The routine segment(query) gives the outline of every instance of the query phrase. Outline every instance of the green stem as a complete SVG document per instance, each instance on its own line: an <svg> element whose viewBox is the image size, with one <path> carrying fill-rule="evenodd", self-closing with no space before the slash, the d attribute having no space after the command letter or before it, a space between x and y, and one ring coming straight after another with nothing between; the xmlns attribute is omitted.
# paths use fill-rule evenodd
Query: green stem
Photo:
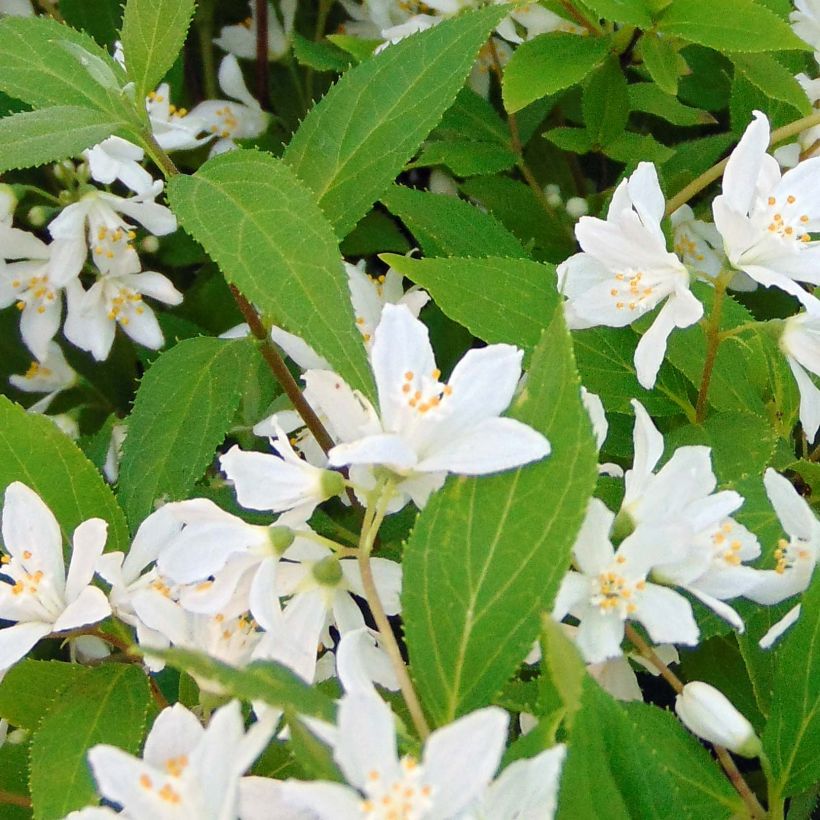
<svg viewBox="0 0 820 820"><path fill-rule="evenodd" d="M714 295L712 309L706 329L707 344L706 355L696 405L696 423L702 423L706 415L708 394L717 353L723 336L719 331L723 304L727 284L733 272L722 272L714 281Z"/></svg>
<svg viewBox="0 0 820 820"><path fill-rule="evenodd" d="M423 742L429 735L430 730L391 626L380 599L373 575L370 560L370 555L393 492L392 482L388 480L373 495L377 501L368 505L362 527L358 553L359 566L366 599L380 635L380 642L387 653L399 683L401 691L417 733Z"/></svg>
<svg viewBox="0 0 820 820"><path fill-rule="evenodd" d="M710 168L686 186L668 201L665 212L667 216L671 214L722 175L728 161L728 157ZM820 112L816 112L808 116L795 121L772 132L769 145L773 145L784 140L820 123Z"/></svg>
<svg viewBox="0 0 820 820"><path fill-rule="evenodd" d="M319 42L324 35L328 16L334 0L319 0L315 29L313 38L314 42ZM312 102L314 93L314 68L308 67L305 74L305 85L307 100Z"/></svg>
<svg viewBox="0 0 820 820"><path fill-rule="evenodd" d="M161 171L166 179L180 174L173 161L167 153L157 142L150 130L144 130L140 135L143 147Z"/></svg>
<svg viewBox="0 0 820 820"><path fill-rule="evenodd" d="M214 0L201 0L196 18L196 22L203 73L203 85L206 98L215 100L218 96L217 75L214 56L213 43Z"/></svg>

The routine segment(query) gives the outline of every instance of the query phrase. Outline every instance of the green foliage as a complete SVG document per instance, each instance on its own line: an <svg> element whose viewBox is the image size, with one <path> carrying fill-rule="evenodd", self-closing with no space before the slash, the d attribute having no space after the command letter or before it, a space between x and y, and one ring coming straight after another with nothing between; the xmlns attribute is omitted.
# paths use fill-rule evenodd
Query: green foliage
<svg viewBox="0 0 820 820"><path fill-rule="evenodd" d="M590 138L594 146L604 146L614 141L625 129L629 111L629 100L627 82L616 57L610 57L591 74L584 89L583 100L583 109L584 121Z"/></svg>
<svg viewBox="0 0 820 820"><path fill-rule="evenodd" d="M753 0L674 0L659 17L658 28L667 35L679 37L714 49L741 52L762 52L783 49L807 50L808 46L794 34L788 24L771 11Z"/></svg>
<svg viewBox="0 0 820 820"><path fill-rule="evenodd" d="M170 181L168 195L182 227L201 243L229 280L261 311L263 317L306 339L352 386L371 394L371 379L360 336L355 326L345 275L333 232L307 189L283 162L259 151L239 150L208 160L193 176L177 176Z"/></svg>
<svg viewBox="0 0 820 820"><path fill-rule="evenodd" d="M248 340L230 341L205 337L200 337L180 342L157 359L142 380L128 424L128 435L124 444L119 476L119 497L133 529L152 511L156 499L180 500L186 497L213 458L214 451L222 442L241 400L244 385L254 377L260 356Z"/></svg>
<svg viewBox="0 0 820 820"><path fill-rule="evenodd" d="M628 86L629 109L633 111L639 111L651 114L661 118L672 124L680 126L693 126L715 123L715 118L707 112L684 105L674 95L667 93L658 85L651 83L635 83Z"/></svg>
<svg viewBox="0 0 820 820"><path fill-rule="evenodd" d="M436 141L428 143L423 147L418 158L407 167L420 167L441 165L447 167L455 174L463 177L481 174L490 174L509 169L516 164L516 155L506 147L493 143L470 140L460 141Z"/></svg>
<svg viewBox="0 0 820 820"><path fill-rule="evenodd" d="M24 18L8 17L0 20L0 63L4 69L0 73L0 90L20 99L37 108L52 106L76 106L95 109L111 114L118 119L130 115L131 105L127 97L121 95L118 89L102 86L91 70L103 73L108 70L114 78L125 80L122 71L109 55L89 36L43 17Z"/></svg>
<svg viewBox="0 0 820 820"><path fill-rule="evenodd" d="M644 64L651 77L660 89L671 95L676 95L678 88L678 55L673 45L666 39L653 32L647 32L640 40L641 53Z"/></svg>
<svg viewBox="0 0 820 820"><path fill-rule="evenodd" d="M7 719L12 726L34 730L44 715L67 687L77 681L85 673L81 666L70 663L24 659L9 670L0 683L0 718Z"/></svg>
<svg viewBox="0 0 820 820"><path fill-rule="evenodd" d="M132 753L137 751L143 735L145 719L150 699L148 680L140 668L127 664L109 664L98 668L84 670L77 680L64 689L61 696L43 718L32 738L30 765L30 781L35 820L57 820L71 811L96 801L94 783L86 761L86 752L95 745L102 743L111 744Z"/></svg>
<svg viewBox="0 0 820 820"><path fill-rule="evenodd" d="M142 98L157 85L172 66L184 42L195 7L194 0L127 0L124 12L122 30L122 40L128 75L135 83L138 98Z"/></svg>
<svg viewBox="0 0 820 820"><path fill-rule="evenodd" d="M123 6L120 0L60 0L60 10L66 23L76 29L82 30L89 34L102 46L111 49L119 38L119 34L122 24Z"/></svg>
<svg viewBox="0 0 820 820"><path fill-rule="evenodd" d="M409 38L347 72L333 89L312 109L286 149L284 159L316 195L320 205L340 238L348 233L395 177L453 101L472 65L476 54L489 33L502 17L503 10L492 7L464 15Z"/></svg>
<svg viewBox="0 0 820 820"><path fill-rule="evenodd" d="M582 81L605 58L611 47L610 39L603 37L579 37L575 35L556 32L543 35L521 45L516 51L504 71L503 90L504 104L508 111L515 112L541 97L563 90Z"/></svg>
<svg viewBox="0 0 820 820"><path fill-rule="evenodd" d="M584 4L603 18L610 21L625 24L629 24L641 27L648 27L652 21L650 14L650 3L645 0L584 0Z"/></svg>
<svg viewBox="0 0 820 820"><path fill-rule="evenodd" d="M530 261L498 258L476 259L454 257L418 260L409 257L385 256L384 260L394 268L428 291L436 303L447 316L468 328L473 335L489 343L506 342L522 347L529 356L540 340L546 317L552 316L556 309L555 272L552 266Z"/></svg>
<svg viewBox="0 0 820 820"><path fill-rule="evenodd" d="M740 54L730 55L736 71L766 96L790 105L801 115L805 116L811 113L811 105L804 91L791 72L771 55L765 54Z"/></svg>
<svg viewBox="0 0 820 820"><path fill-rule="evenodd" d="M774 793L781 797L798 794L820 780L820 585L815 581L803 597L799 622L791 630L779 655L774 684L771 713L763 735L763 745L770 764Z"/></svg>
<svg viewBox="0 0 820 820"><path fill-rule="evenodd" d="M50 420L42 416L29 414L5 397L0 397L0 488L5 489L12 481L21 481L37 492L53 512L61 526L64 538L68 540L76 527L87 518L100 517L108 523L107 550L127 550L128 532L124 516L111 491L99 473L72 441L65 436Z"/></svg>
<svg viewBox="0 0 820 820"><path fill-rule="evenodd" d="M318 718L330 722L334 721L335 707L332 700L318 689L307 684L288 668L275 662L255 661L243 668L238 669L196 652L177 648L158 653L172 667L189 673L197 678L217 684L229 695L249 701L260 701L274 707L291 709L294 713Z"/></svg>
<svg viewBox="0 0 820 820"><path fill-rule="evenodd" d="M492 216L459 199L411 189L400 186L393 186L380 198L384 205L404 222L417 240L426 254L435 256L440 255L508 256L514 258L526 258L527 254L520 242Z"/></svg>
<svg viewBox="0 0 820 820"><path fill-rule="evenodd" d="M54 106L37 111L22 112L0 119L0 172L43 164L73 156L106 138L123 126L123 122L96 110L74 106Z"/></svg>
<svg viewBox="0 0 820 820"><path fill-rule="evenodd" d="M405 549L402 599L406 638L413 673L424 704L437 725L489 702L527 652L538 631L539 612L548 609L569 560L569 552L594 484L596 455L589 422L580 400L569 337L559 308L542 318L546 328L536 349L525 389L511 414L547 435L553 450L544 461L493 477L452 479L422 510Z"/></svg>

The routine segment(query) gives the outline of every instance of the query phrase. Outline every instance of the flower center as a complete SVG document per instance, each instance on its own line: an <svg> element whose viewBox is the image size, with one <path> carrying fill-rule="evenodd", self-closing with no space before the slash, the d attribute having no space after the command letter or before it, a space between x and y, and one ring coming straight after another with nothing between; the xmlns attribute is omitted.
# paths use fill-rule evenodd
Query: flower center
<svg viewBox="0 0 820 820"><path fill-rule="evenodd" d="M622 575L620 570L626 562L624 556L617 556L616 561L616 567L600 573L597 578L592 578L592 593L589 601L593 606L597 606L602 614L617 613L621 619L625 619L637 611L637 606L634 600L635 592L645 588L645 580L633 581Z"/></svg>
<svg viewBox="0 0 820 820"><path fill-rule="evenodd" d="M805 561L811 559L812 555L811 551L807 547L806 542L799 540L789 542L784 539L779 539L777 548L774 552L774 556L777 562L775 570L778 574L782 574L787 570L792 568L800 561Z"/></svg>
<svg viewBox="0 0 820 820"><path fill-rule="evenodd" d="M134 315L142 315L144 312L144 308L141 304L142 300L142 295L126 287L119 287L116 291L116 295L110 298L107 316L109 320L118 322L125 326L129 324Z"/></svg>
<svg viewBox="0 0 820 820"><path fill-rule="evenodd" d="M766 205L767 232L786 240L808 243L812 240L806 229L810 219L808 214L799 212L797 197L789 193L784 202L778 203L777 197L769 196Z"/></svg>
<svg viewBox="0 0 820 820"><path fill-rule="evenodd" d="M22 311L29 307L34 307L37 313L41 314L45 312L47 304L54 301L56 294L50 285L48 275L32 276L25 282L15 278L11 283L13 288L19 291L20 299L16 304L17 308Z"/></svg>
<svg viewBox="0 0 820 820"><path fill-rule="evenodd" d="M134 251L132 243L137 234L124 224L115 228L111 228L104 225L99 226L95 236L96 242L93 247L95 257L99 259L112 260L116 257Z"/></svg>
<svg viewBox="0 0 820 820"><path fill-rule="evenodd" d="M657 302L657 296L653 297L655 289L642 281L646 275L644 272L631 269L624 271L615 272L612 286L609 292L615 304L616 310L625 310L643 312L652 308Z"/></svg>
<svg viewBox="0 0 820 820"><path fill-rule="evenodd" d="M230 138L237 131L239 124L239 119L231 106L227 104L216 110L215 114L219 118L218 123L211 124L210 129L211 133L215 134L224 139Z"/></svg>
<svg viewBox="0 0 820 820"><path fill-rule="evenodd" d="M423 376L417 377L415 373L409 370L404 373L401 390L407 401L407 405L419 414L423 415L432 409L439 406L445 398L452 395L453 389L448 385L441 384L438 380L441 374L440 370L436 368L430 374L429 378Z"/></svg>
<svg viewBox="0 0 820 820"><path fill-rule="evenodd" d="M736 538L730 537L734 526L729 522L725 522L721 526L711 537L714 551L714 558L731 566L737 566L742 563L742 559L740 555L740 551L742 547L742 542Z"/></svg>
<svg viewBox="0 0 820 820"><path fill-rule="evenodd" d="M430 785L420 783L423 771L412 756L405 756L400 763L402 772L399 778L390 782L385 782L378 771L374 770L368 773L365 788L366 797L360 805L362 816L368 820L423 820L432 806L432 789Z"/></svg>

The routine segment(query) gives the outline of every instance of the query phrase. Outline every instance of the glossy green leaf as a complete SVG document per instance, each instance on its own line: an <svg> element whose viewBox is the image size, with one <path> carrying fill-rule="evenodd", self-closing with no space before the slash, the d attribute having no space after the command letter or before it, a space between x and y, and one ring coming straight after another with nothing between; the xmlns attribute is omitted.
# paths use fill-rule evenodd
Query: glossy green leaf
<svg viewBox="0 0 820 820"><path fill-rule="evenodd" d="M770 10L751 0L675 0L660 16L658 28L667 35L676 36L714 49L742 52L761 52L783 49L809 50L809 46L795 35L787 23Z"/></svg>
<svg viewBox="0 0 820 820"><path fill-rule="evenodd" d="M210 337L200 337L182 341L160 356L143 377L128 423L128 435L124 443L119 475L119 497L133 529L152 511L157 499L180 500L185 499L210 462L230 426L246 385L253 376L260 355L248 340L229 341Z"/></svg>
<svg viewBox="0 0 820 820"><path fill-rule="evenodd" d="M111 744L131 753L136 753L143 735L145 719L150 699L148 680L141 668L132 664L108 664L95 669L86 669L76 682L65 689L61 697L44 717L32 739L30 764L31 768L31 790L35 820L57 820L71 811L96 802L94 782L85 757L89 749L100 743Z"/></svg>
<svg viewBox="0 0 820 820"><path fill-rule="evenodd" d="M806 116L811 112L812 107L806 93L790 71L772 56L767 54L739 54L730 55L736 70L768 97L784 102L794 107L801 115Z"/></svg>
<svg viewBox="0 0 820 820"><path fill-rule="evenodd" d="M143 97L159 83L173 64L185 40L195 6L194 0L127 0L123 16L122 41L128 75L136 84L138 98Z"/></svg>
<svg viewBox="0 0 820 820"><path fill-rule="evenodd" d="M0 718L6 719L13 726L32 730L36 728L43 716L66 688L78 680L85 672L84 668L76 664L54 661L33 660L25 658L8 670L0 683Z"/></svg>
<svg viewBox="0 0 820 820"><path fill-rule="evenodd" d="M113 48L115 41L119 39L122 22L123 6L120 0L60 0L59 8L65 21L74 28L82 30L92 36L102 47Z"/></svg>
<svg viewBox="0 0 820 820"><path fill-rule="evenodd" d="M609 58L591 74L584 88L582 107L586 129L594 144L600 146L609 144L623 132L627 122L629 111L629 99L627 89L627 82L618 60L614 56Z"/></svg>
<svg viewBox="0 0 820 820"><path fill-rule="evenodd" d="M605 37L585 37L559 32L554 32L537 37L519 46L505 68L503 82L503 96L505 107L509 112L515 112L541 97L560 91L582 81L606 56L611 46L610 40Z"/></svg>
<svg viewBox="0 0 820 820"><path fill-rule="evenodd" d="M347 72L331 90L309 113L286 149L284 159L314 193L338 236L343 238L394 179L455 98L473 64L476 54L488 35L504 14L504 9L490 7L464 14L404 40Z"/></svg>
<svg viewBox="0 0 820 820"><path fill-rule="evenodd" d="M265 319L301 336L332 364L339 374L353 387L372 395L372 381L361 338L356 328L344 269L333 232L310 192L285 163L265 153L241 149L213 158L201 166L193 176L175 176L168 185L169 200L183 228L199 241L224 274L260 311Z"/></svg>
<svg viewBox="0 0 820 820"><path fill-rule="evenodd" d="M678 57L677 52L669 40L659 36L654 32L646 32L640 40L641 53L646 69L659 88L671 95L676 95L678 88Z"/></svg>
<svg viewBox="0 0 820 820"><path fill-rule="evenodd" d="M651 23L651 17L645 0L584 0L585 5L607 21L644 27L648 27Z"/></svg>
<svg viewBox="0 0 820 820"><path fill-rule="evenodd" d="M380 198L384 205L404 222L417 240L426 254L437 256L443 255L486 256L490 255L526 258L527 254L519 240L491 215L460 199L412 189L401 186L393 186Z"/></svg>
<svg viewBox="0 0 820 820"><path fill-rule="evenodd" d="M21 481L37 492L52 511L60 524L66 541L81 522L93 517L100 517L108 523L108 536L106 549L127 551L129 540L125 518L110 488L96 469L72 441L68 438L47 417L26 413L21 407L0 396L0 489L5 489L12 481Z"/></svg>
<svg viewBox="0 0 820 820"><path fill-rule="evenodd" d="M569 552L594 484L596 456L589 420L582 406L569 335L565 327L561 308L556 305L552 315L542 317L546 328L535 351L526 389L514 406L512 415L547 435L553 450L546 460L495 476L473 478L455 477L433 497L419 516L404 552L403 619L411 666L423 703L436 725L490 702L531 646L539 630L539 613L549 607L569 560Z"/></svg>
<svg viewBox="0 0 820 820"><path fill-rule="evenodd" d="M481 174L490 174L509 169L516 164L516 156L511 150L495 143L477 141L467 139L458 141L434 141L426 144L417 158L408 167L421 167L441 165L447 167L457 176L463 177Z"/></svg>
<svg viewBox="0 0 820 820"><path fill-rule="evenodd" d="M654 115L678 126L690 126L712 124L716 122L715 118L705 111L685 105L674 96L664 91L660 86L653 83L633 83L628 88L629 104L632 111L638 111Z"/></svg>
<svg viewBox="0 0 820 820"><path fill-rule="evenodd" d="M35 111L15 113L0 120L0 172L39 165L75 156L85 149L105 139L125 124L97 110L73 106L55 106Z"/></svg>

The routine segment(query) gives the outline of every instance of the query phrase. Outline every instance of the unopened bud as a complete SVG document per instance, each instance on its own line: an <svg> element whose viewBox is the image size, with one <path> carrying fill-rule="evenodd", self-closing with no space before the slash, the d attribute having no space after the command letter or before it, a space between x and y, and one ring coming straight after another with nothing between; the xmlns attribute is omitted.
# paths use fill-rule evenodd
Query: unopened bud
<svg viewBox="0 0 820 820"><path fill-rule="evenodd" d="M574 218L577 219L587 214L589 209L587 200L581 197L571 197L566 203L566 210L569 215Z"/></svg>
<svg viewBox="0 0 820 820"><path fill-rule="evenodd" d="M557 208L561 206L563 202L560 192L560 187L556 184L549 184L545 186L544 191L547 203L553 208Z"/></svg>
<svg viewBox="0 0 820 820"><path fill-rule="evenodd" d="M64 161L57 163L52 167L53 173L59 183L66 184L73 180L76 175L76 169L73 162L69 160L64 160Z"/></svg>
<svg viewBox="0 0 820 820"><path fill-rule="evenodd" d="M268 528L268 534L271 546L277 555L281 555L290 547L294 540L295 536L294 532L290 528L285 526L276 525Z"/></svg>
<svg viewBox="0 0 820 820"><path fill-rule="evenodd" d="M343 577L343 574L340 562L334 555L330 555L325 558L317 562L312 568L312 573L316 581L323 586L336 587Z"/></svg>
<svg viewBox="0 0 820 820"><path fill-rule="evenodd" d="M153 235L147 235L141 240L140 245L141 250L147 253L153 254L157 252L160 244L158 238Z"/></svg>
<svg viewBox="0 0 820 820"><path fill-rule="evenodd" d="M682 692L676 697L675 709L678 716L687 728L699 737L716 745L722 746L741 756L749 758L757 757L761 750L761 742L750 723L719 690L704 682L696 681L685 685Z"/></svg>
<svg viewBox="0 0 820 820"><path fill-rule="evenodd" d="M0 221L9 216L13 213L18 201L13 188L7 184L0 184Z"/></svg>
<svg viewBox="0 0 820 820"><path fill-rule="evenodd" d="M321 490L324 498L331 498L344 492L345 486L344 478L339 472L331 470L326 470L322 472L321 483Z"/></svg>
<svg viewBox="0 0 820 820"><path fill-rule="evenodd" d="M36 228L42 227L48 221L50 214L50 210L44 206L34 206L29 211L27 217L30 224Z"/></svg>

